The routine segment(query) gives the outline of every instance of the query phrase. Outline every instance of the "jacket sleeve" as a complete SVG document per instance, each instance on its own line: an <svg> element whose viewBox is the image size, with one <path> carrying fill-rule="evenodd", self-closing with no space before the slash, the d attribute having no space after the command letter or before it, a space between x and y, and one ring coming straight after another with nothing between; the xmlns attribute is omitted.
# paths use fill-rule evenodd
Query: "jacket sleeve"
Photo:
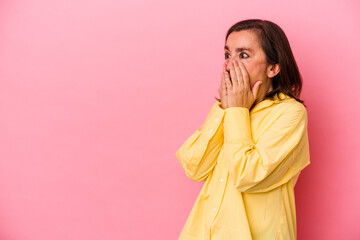
<svg viewBox="0 0 360 240"><path fill-rule="evenodd" d="M182 167L184 170L187 177L194 181L205 181L217 162L218 155L223 144L224 137L223 136L223 127L222 122L225 110L220 107L221 102L217 101L213 105L205 121L200 128L197 129L183 144L176 152L175 154Z"/></svg>
<svg viewBox="0 0 360 240"><path fill-rule="evenodd" d="M256 143L253 141L249 113L249 109L241 107L233 107L225 109L224 126L224 133L227 137L224 140L224 155L229 164L229 177L240 192L254 193L265 192L272 190L287 182L296 175L310 163L307 129L307 113L305 107L300 103L296 101L281 112L268 129L263 132Z"/></svg>

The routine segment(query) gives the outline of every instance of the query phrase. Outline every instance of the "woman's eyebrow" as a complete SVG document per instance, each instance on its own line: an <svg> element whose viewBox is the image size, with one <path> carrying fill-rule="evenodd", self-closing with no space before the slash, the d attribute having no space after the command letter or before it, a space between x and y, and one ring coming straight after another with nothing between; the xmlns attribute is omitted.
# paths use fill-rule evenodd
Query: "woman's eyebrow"
<svg viewBox="0 0 360 240"><path fill-rule="evenodd" d="M245 50L250 51L248 52L252 52L254 51L250 48L240 47L242 48L236 48L235 51L237 52L241 52ZM224 50L228 50L229 51L228 45L227 47L225 44Z"/></svg>

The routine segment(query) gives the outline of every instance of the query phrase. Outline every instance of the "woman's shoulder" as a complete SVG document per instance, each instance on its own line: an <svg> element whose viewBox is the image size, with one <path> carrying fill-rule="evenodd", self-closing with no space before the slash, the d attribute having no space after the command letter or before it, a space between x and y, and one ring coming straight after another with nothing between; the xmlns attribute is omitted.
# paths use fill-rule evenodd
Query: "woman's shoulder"
<svg viewBox="0 0 360 240"><path fill-rule="evenodd" d="M301 112L306 113L306 108L303 103L302 103L298 101L294 98L285 94L281 93L279 94L279 98L277 98L278 102L278 108L288 113L295 112Z"/></svg>
<svg viewBox="0 0 360 240"><path fill-rule="evenodd" d="M300 108L304 108L302 109L306 110L306 108L304 104L300 101L299 101L295 98L291 96L281 92L279 94L274 96L275 101L279 101L280 102L285 101L283 102L291 103L298 106Z"/></svg>

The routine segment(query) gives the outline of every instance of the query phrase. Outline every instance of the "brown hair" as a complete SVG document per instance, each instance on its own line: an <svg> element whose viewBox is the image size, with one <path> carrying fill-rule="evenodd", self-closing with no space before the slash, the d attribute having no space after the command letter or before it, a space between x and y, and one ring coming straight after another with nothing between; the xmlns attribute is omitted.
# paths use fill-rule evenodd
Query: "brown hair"
<svg viewBox="0 0 360 240"><path fill-rule="evenodd" d="M302 87L302 78L295 60L288 40L283 30L276 24L270 21L258 19L248 19L236 23L228 29L226 36L225 42L230 34L235 31L248 30L255 30L258 34L259 40L261 47L265 53L267 62L270 64L280 64L280 72L272 78L273 90L266 94L265 99L274 99L275 95L279 96L281 92L295 99L305 105L303 100L300 100L300 95ZM215 98L219 101L221 99Z"/></svg>

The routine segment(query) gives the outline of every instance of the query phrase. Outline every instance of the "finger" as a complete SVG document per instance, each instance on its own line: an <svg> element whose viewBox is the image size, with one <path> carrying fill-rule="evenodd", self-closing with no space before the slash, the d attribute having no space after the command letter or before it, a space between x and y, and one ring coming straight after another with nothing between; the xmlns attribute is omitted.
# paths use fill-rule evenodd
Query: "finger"
<svg viewBox="0 0 360 240"><path fill-rule="evenodd" d="M231 91L232 89L232 84L230 80L230 77L228 72L225 72L225 81L226 85L225 83L227 91Z"/></svg>
<svg viewBox="0 0 360 240"><path fill-rule="evenodd" d="M222 72L222 76L225 77L226 67L226 63L223 64Z"/></svg>
<svg viewBox="0 0 360 240"><path fill-rule="evenodd" d="M232 84L232 86L236 87L238 84L238 82L235 69L234 66L234 62L231 62L230 65L230 73Z"/></svg>
<svg viewBox="0 0 360 240"><path fill-rule="evenodd" d="M252 90L252 92L255 100L257 97L260 86L262 83L262 81L257 81L254 86Z"/></svg>
<svg viewBox="0 0 360 240"><path fill-rule="evenodd" d="M239 86L243 86L243 76L240 68L239 65L238 61L236 60L234 64L234 67L236 72L238 83Z"/></svg>
<svg viewBox="0 0 360 240"><path fill-rule="evenodd" d="M248 89L250 89L251 84L250 82L249 75L245 67L242 62L239 62L239 66L241 70L242 74L242 78L244 86Z"/></svg>
<svg viewBox="0 0 360 240"><path fill-rule="evenodd" d="M222 84L222 87L224 96L228 95L227 94L227 89L225 77L225 71L223 74L224 76Z"/></svg>

